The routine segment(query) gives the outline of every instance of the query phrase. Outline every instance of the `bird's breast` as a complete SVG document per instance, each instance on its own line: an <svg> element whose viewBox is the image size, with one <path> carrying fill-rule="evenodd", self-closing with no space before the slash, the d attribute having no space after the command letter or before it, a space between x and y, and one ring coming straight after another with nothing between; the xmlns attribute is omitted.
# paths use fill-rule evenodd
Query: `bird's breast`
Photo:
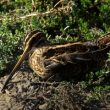
<svg viewBox="0 0 110 110"><path fill-rule="evenodd" d="M48 47L44 47L40 48L37 48L33 50L33 51L29 56L29 65L33 71L41 77L46 77L46 70L43 63L44 61L44 57L42 57L43 54L46 50L47 52Z"/></svg>

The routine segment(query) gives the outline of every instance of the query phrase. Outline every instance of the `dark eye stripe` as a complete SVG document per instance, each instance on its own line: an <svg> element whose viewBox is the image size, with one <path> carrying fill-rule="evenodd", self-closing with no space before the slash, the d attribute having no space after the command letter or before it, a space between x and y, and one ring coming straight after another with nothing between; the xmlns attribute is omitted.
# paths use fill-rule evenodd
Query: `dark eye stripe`
<svg viewBox="0 0 110 110"><path fill-rule="evenodd" d="M24 50L27 46L28 47L31 49L35 47L42 46L47 44L47 41L45 33L39 31L39 32L36 33L31 36L27 41L26 43L25 41Z"/></svg>
<svg viewBox="0 0 110 110"><path fill-rule="evenodd" d="M39 32L42 32L38 30L34 30L32 31L26 35L26 37L24 41L24 49L26 46L26 44L31 37L35 34Z"/></svg>

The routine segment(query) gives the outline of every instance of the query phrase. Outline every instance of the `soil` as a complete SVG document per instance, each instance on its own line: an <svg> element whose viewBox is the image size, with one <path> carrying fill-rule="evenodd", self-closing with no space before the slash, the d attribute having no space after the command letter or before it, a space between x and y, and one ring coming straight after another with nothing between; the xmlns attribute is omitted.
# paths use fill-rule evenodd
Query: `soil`
<svg viewBox="0 0 110 110"><path fill-rule="evenodd" d="M0 93L0 110L110 110L110 97L109 98L108 100L104 101L104 98L103 101L98 101L94 100L88 102L86 99L86 95L88 95L83 91L82 91L78 85L79 84L74 85L73 83L67 82L46 82L40 81L39 77L34 73L27 67L23 66L25 67L22 68L18 71L15 74L8 84L5 93ZM0 78L0 88L2 88L4 81L7 79L8 75L4 75L6 76ZM110 94L108 95L110 96Z"/></svg>

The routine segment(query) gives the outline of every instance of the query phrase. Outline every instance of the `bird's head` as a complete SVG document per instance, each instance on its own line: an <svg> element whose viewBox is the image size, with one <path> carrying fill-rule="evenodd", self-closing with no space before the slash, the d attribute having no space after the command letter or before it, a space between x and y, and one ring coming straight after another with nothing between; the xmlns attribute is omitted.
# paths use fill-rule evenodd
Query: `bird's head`
<svg viewBox="0 0 110 110"><path fill-rule="evenodd" d="M28 34L27 35L25 40L24 41L24 49L23 53L18 61L12 71L11 74L14 74L15 72L21 64L27 57L32 49L35 48L48 44L46 43L48 42L44 33L40 31L36 30L35 30L33 31L32 31Z"/></svg>
<svg viewBox="0 0 110 110"><path fill-rule="evenodd" d="M48 40L47 42L46 35L44 33L38 30L34 30L32 31L28 34L27 35L24 41L23 46L24 50L27 48L32 49L34 47L39 47L44 45L47 44Z"/></svg>

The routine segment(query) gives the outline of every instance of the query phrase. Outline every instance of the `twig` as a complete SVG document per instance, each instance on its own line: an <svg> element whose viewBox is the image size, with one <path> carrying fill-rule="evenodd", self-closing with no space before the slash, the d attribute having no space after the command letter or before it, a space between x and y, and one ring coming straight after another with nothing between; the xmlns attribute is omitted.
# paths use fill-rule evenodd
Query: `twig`
<svg viewBox="0 0 110 110"><path fill-rule="evenodd" d="M31 17L38 16L42 17L47 16L50 14L54 13L54 14L59 12L64 11L64 13L68 13L67 12L66 10L70 10L70 7L66 6L61 8L55 9L53 8L48 11L43 13L37 12L32 13L24 16L19 17L18 19L23 19L21 20Z"/></svg>
<svg viewBox="0 0 110 110"><path fill-rule="evenodd" d="M54 13L55 14L63 11L65 14L66 14L70 13L68 12L72 10L72 5L73 7L74 3L72 0L70 0L66 6L60 7L56 9L55 7L60 3L57 4L52 8L48 11L44 12L40 13L42 12L34 12L24 16L19 16L21 17L16 16L16 19L14 16L14 19L18 20L21 19L23 20L36 16L36 17L40 17L49 16L49 15ZM0 21L5 20L6 16L2 16L0 19ZM9 19L10 20L12 20L11 16ZM61 2L63 0L59 1Z"/></svg>

